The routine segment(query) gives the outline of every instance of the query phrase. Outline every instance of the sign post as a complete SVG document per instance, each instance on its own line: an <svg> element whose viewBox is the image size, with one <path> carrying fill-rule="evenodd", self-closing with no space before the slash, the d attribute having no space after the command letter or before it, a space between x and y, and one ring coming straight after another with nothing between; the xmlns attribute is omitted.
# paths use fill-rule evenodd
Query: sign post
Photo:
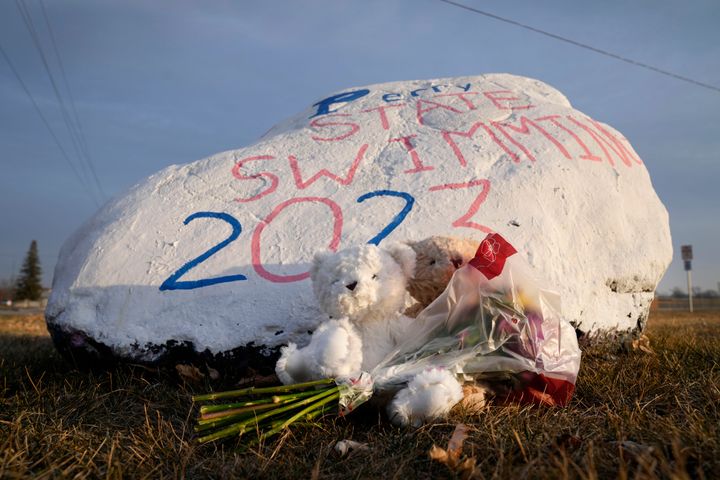
<svg viewBox="0 0 720 480"><path fill-rule="evenodd" d="M692 288L691 271L691 262L693 258L692 245L682 245L681 248L681 252L682 258L684 262L684 267L687 273L688 296L689 302L689 310L692 314L693 310Z"/></svg>

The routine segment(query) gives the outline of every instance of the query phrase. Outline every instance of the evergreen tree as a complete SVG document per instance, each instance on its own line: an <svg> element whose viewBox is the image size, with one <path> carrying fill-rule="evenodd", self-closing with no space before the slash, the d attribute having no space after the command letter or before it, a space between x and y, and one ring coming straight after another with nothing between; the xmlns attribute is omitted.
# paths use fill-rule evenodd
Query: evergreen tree
<svg viewBox="0 0 720 480"><path fill-rule="evenodd" d="M41 277L42 275L38 253L37 243L34 239L26 256L15 287L15 300L39 300L42 293Z"/></svg>

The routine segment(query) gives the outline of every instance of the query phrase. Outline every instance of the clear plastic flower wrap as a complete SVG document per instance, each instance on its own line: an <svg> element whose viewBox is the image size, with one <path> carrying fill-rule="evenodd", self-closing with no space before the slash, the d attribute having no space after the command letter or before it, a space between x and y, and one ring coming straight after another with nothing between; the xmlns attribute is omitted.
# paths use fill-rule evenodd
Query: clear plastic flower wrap
<svg viewBox="0 0 720 480"><path fill-rule="evenodd" d="M574 328L561 316L560 299L554 292L544 289L536 279L527 263L500 234L490 234L481 243L473 260L456 271L443 294L421 312L408 332L407 339L370 372L364 372L359 378L344 381L340 397L341 413L348 413L374 395L394 392L402 388L417 374L431 368L447 369L463 381L482 381L490 386L500 401L564 406L571 398L580 364L581 355Z"/></svg>
<svg viewBox="0 0 720 480"><path fill-rule="evenodd" d="M580 353L574 328L562 318L558 295L541 287L526 262L507 241L497 234L490 234L481 243L474 258L466 265L455 272L445 291L410 323L404 334L405 340L369 372L363 372L350 378L318 379L303 383L262 388L251 387L239 390L194 396L193 401L202 405L195 430L201 443L237 436L257 434L256 440L271 438L298 420L308 422L331 411L347 414L374 396L386 399L428 373L460 382L480 382L494 392L498 401L564 406L571 398L580 364ZM441 369L447 372L435 372L430 369ZM212 404L217 401L230 403Z"/></svg>

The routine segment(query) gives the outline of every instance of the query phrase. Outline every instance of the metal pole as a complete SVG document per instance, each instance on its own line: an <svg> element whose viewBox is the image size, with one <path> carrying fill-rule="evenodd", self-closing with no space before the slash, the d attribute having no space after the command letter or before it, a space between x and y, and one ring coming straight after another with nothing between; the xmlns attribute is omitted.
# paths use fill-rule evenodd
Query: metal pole
<svg viewBox="0 0 720 480"><path fill-rule="evenodd" d="M689 312L693 313L693 307L692 288L691 271L687 269L687 282L688 288L689 308Z"/></svg>

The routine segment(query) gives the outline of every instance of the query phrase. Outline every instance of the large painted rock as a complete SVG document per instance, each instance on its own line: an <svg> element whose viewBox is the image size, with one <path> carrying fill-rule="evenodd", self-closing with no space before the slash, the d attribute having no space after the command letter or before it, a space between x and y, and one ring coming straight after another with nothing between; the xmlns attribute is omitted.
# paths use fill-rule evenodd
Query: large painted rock
<svg viewBox="0 0 720 480"><path fill-rule="evenodd" d="M152 362L199 353L210 359L224 358L250 365L270 364L272 353L288 341L305 342L320 318L308 277L308 265L315 251L371 242L378 243L443 235L483 238L490 230L502 233L562 297L564 315L582 331L642 328L657 284L672 259L668 215L653 189L647 169L626 139L618 131L577 111L560 92L537 80L502 74L390 83L347 90L316 102L300 114L276 126L253 145L185 165L173 165L141 182L120 198L110 202L65 243L60 255L46 317L57 346L66 353Z"/></svg>

